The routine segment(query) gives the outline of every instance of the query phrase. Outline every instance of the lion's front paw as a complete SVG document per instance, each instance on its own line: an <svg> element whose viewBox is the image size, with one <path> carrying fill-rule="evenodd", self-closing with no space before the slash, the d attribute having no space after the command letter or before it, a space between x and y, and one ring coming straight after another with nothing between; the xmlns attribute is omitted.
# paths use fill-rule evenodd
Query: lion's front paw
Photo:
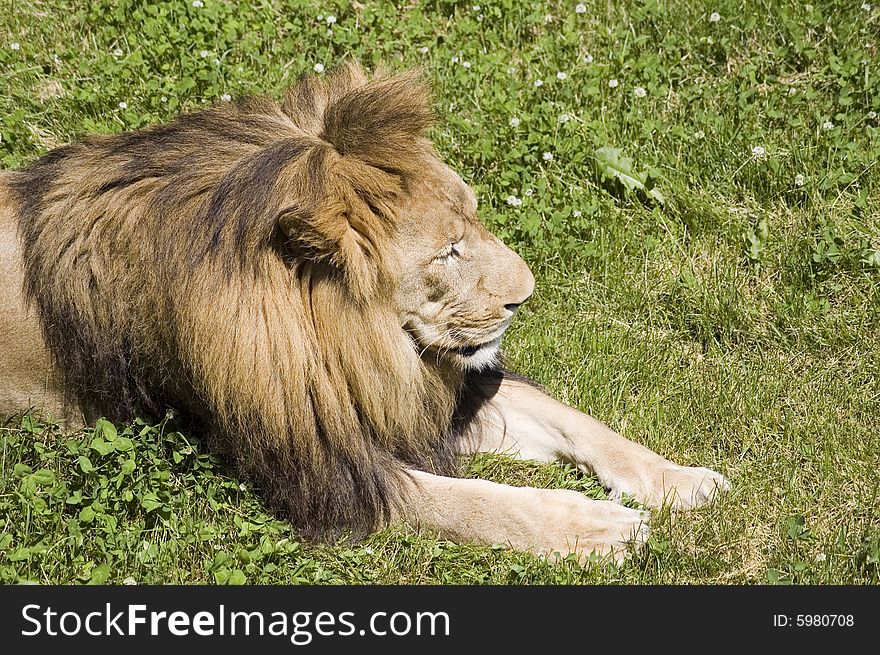
<svg viewBox="0 0 880 655"><path fill-rule="evenodd" d="M561 492L567 495L566 502L558 503L556 515L547 526L544 533L545 547L536 549L550 556L565 556L573 552L582 565L588 565L595 555L608 556L621 563L633 549L641 548L649 537L648 512L631 509L612 502L587 499L574 492Z"/></svg>
<svg viewBox="0 0 880 655"><path fill-rule="evenodd" d="M679 466L670 462L654 471L642 483L638 488L631 491L625 488L619 490L613 495L619 497L621 492L630 494L649 507L658 507L667 504L674 509L693 509L710 503L717 495L730 490L730 484L726 477L708 468Z"/></svg>
<svg viewBox="0 0 880 655"><path fill-rule="evenodd" d="M647 512L624 507L609 501L594 501L602 504L602 510L595 526L595 532L575 545L575 551L581 564L589 563L596 552L602 556L609 555L620 564L633 550L641 549L647 541L650 531Z"/></svg>

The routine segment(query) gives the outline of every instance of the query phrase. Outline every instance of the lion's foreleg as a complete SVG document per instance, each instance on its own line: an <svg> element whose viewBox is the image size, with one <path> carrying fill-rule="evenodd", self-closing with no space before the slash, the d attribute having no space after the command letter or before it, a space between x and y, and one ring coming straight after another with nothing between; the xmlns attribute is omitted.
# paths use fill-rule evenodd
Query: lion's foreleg
<svg viewBox="0 0 880 655"><path fill-rule="evenodd" d="M575 554L581 563L585 563L591 553L610 554L619 560L625 556L628 542L644 543L648 533L644 513L607 501L592 500L574 491L514 487L478 479L461 479L444 477L419 471L408 471L398 517L421 532L463 543L498 544L549 556Z"/></svg>
<svg viewBox="0 0 880 655"><path fill-rule="evenodd" d="M619 435L596 419L553 399L526 382L507 376L490 387L488 400L476 414L473 432L464 440L464 453L503 452L520 458L545 462L560 461L573 463L585 472L595 474L617 500L625 493L650 507L660 507L665 501L678 508L696 507L708 503L718 489L725 490L730 486L724 476L705 468L679 466L646 448Z"/></svg>

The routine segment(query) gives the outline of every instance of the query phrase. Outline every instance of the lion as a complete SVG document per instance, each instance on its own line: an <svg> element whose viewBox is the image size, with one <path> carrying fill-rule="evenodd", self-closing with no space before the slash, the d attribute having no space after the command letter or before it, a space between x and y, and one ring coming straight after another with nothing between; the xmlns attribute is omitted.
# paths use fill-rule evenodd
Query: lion
<svg viewBox="0 0 880 655"><path fill-rule="evenodd" d="M0 412L9 414L35 407L83 424L102 416L116 422L162 417L170 407L261 492L267 504L305 537L317 540L364 535L401 522L429 534L463 543L500 544L538 554L589 560L592 552L622 558L648 536L648 512L617 503L625 494L647 507L698 508L730 485L723 475L705 468L679 466L544 393L538 385L503 368L500 339L536 283L527 264L480 223L475 193L439 156L426 135L433 122L429 89L418 73L367 73L354 62L327 76L304 77L279 100L255 96L182 115L166 124L115 135L90 136L50 152L25 169L4 172L0 181ZM593 500L571 490L526 488L456 477L461 456L491 451L538 462L569 461L609 488L611 500Z"/></svg>

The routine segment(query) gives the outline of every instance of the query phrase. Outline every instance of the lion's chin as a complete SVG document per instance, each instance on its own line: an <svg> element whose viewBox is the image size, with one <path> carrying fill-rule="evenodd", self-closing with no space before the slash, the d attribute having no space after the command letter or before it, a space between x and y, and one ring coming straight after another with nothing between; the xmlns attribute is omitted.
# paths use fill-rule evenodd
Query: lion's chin
<svg viewBox="0 0 880 655"><path fill-rule="evenodd" d="M499 352L501 338L500 336L479 346L463 348L448 353L454 363L461 368L470 371L478 371L493 368L498 365L500 360Z"/></svg>

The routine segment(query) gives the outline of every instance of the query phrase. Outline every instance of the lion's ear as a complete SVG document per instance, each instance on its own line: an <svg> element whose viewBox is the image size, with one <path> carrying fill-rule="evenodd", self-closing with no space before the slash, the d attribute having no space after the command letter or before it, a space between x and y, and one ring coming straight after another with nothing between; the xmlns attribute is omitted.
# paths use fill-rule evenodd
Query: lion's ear
<svg viewBox="0 0 880 655"><path fill-rule="evenodd" d="M311 199L307 211L292 211L282 216L281 226L290 238L307 247L309 251L327 259L344 274L350 288L357 296L366 297L375 292L384 268L383 256L396 223L396 208L411 176L417 174L427 150L424 135L432 120L427 89L414 71L395 76L375 75L368 79L357 65L351 64L325 79L307 78L287 93L283 110L304 131L317 138L301 167L304 195Z"/></svg>
<svg viewBox="0 0 880 655"><path fill-rule="evenodd" d="M309 75L302 75L297 83L286 91L282 106L283 110L299 128L312 136L320 138L324 130L324 120L328 106L335 104L341 95L368 83L368 78L360 66L354 62L341 67L328 77Z"/></svg>
<svg viewBox="0 0 880 655"><path fill-rule="evenodd" d="M345 94L329 105L325 114L322 138L333 145L341 155L358 159L379 169L405 173L417 170L420 150L419 143L432 123L433 117L430 107L428 90L415 70L403 74L389 77L379 76Z"/></svg>
<svg viewBox="0 0 880 655"><path fill-rule="evenodd" d="M348 63L324 78L312 76L303 78L286 93L282 109L301 129L333 146L340 155L358 159L371 166L386 170L401 171L418 167L419 142L433 123L429 88L417 69L392 76L380 70L369 78L357 63Z"/></svg>

